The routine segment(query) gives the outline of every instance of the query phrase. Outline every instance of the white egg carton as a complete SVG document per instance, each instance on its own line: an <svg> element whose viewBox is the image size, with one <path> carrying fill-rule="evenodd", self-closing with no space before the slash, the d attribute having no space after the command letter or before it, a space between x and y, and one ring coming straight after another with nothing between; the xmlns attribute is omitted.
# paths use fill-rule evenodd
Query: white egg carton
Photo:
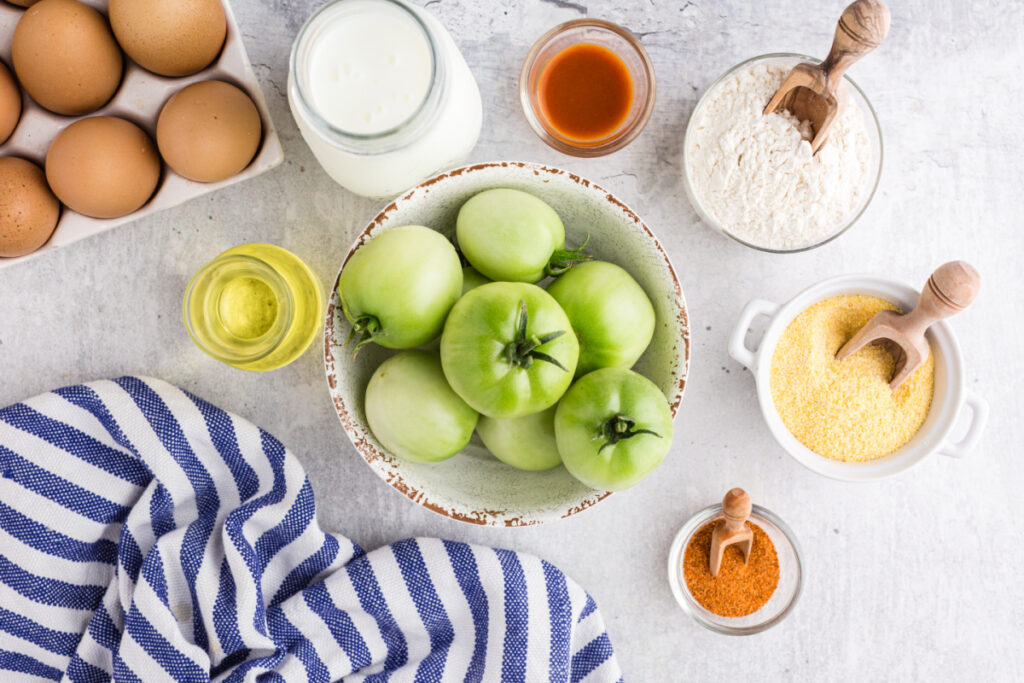
<svg viewBox="0 0 1024 683"><path fill-rule="evenodd" d="M80 117L61 116L45 110L33 101L22 88L23 114L13 134L0 148L0 156L18 156L34 161L42 168L49 145L59 132L78 119L101 115L119 116L140 125L155 142L156 124L162 106L174 94L187 85L205 80L222 80L238 86L250 96L257 106L262 122L262 144L250 165L236 176L215 183L198 183L178 175L164 164L160 183L151 199L139 210L120 218L98 219L80 215L64 206L56 229L47 243L37 251L22 257L0 258L0 269L26 260L145 216L180 204L191 199L258 175L279 165L283 159L283 151L263 95L242 42L240 30L228 4L223 3L227 19L227 36L220 55L210 66L196 74L181 78L168 78L146 71L125 56L123 81L111 101L99 110ZM11 61L11 42L15 28L24 9L0 1L0 55L13 73ZM107 0L81 0L106 14Z"/></svg>

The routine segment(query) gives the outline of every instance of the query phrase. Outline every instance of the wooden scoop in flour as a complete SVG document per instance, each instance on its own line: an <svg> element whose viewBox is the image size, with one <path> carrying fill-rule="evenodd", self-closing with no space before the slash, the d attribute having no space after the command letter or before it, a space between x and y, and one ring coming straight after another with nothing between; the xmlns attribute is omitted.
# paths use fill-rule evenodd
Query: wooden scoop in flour
<svg viewBox="0 0 1024 683"><path fill-rule="evenodd" d="M879 344L892 354L896 362L895 373L890 383L890 388L895 391L928 358L929 345L925 337L926 330L933 324L965 309L975 298L980 288L980 277L972 266L961 260L943 264L933 272L921 294L917 305L910 313L902 314L887 310L879 312L840 349L836 358L842 360L855 353L867 344Z"/></svg>
<svg viewBox="0 0 1024 683"><path fill-rule="evenodd" d="M770 114L779 109L787 109L797 118L811 123L814 136L811 142L812 152L817 153L826 142L832 125L847 103L847 95L842 76L850 66L881 43L887 34L890 26L890 14L887 6L878 0L856 0L845 9L838 23L832 47L826 59L819 64L801 63L794 67L766 106L763 114Z"/></svg>
<svg viewBox="0 0 1024 683"><path fill-rule="evenodd" d="M753 546L753 532L746 523L752 511L752 504L749 494L740 488L735 488L726 493L722 503L723 514L725 518L716 525L712 532L709 563L712 576L718 576L725 548L737 543L747 563Z"/></svg>

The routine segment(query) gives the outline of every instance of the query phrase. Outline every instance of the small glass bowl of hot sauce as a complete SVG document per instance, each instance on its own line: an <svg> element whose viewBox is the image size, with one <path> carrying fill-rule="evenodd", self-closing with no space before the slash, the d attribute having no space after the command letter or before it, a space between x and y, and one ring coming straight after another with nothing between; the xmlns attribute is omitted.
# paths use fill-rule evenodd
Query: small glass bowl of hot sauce
<svg viewBox="0 0 1024 683"><path fill-rule="evenodd" d="M640 42L626 29L607 21L592 19L581 19L560 24L543 35L533 46L527 56L520 74L520 98L527 121L542 140L558 151L580 157L602 156L621 149L637 137L648 122L654 106L656 90L653 64Z"/></svg>

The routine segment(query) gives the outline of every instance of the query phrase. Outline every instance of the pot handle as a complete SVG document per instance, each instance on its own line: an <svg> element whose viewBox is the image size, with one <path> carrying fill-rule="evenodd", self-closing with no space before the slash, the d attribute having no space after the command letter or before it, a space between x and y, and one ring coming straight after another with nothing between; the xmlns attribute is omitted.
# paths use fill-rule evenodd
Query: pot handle
<svg viewBox="0 0 1024 683"><path fill-rule="evenodd" d="M728 350L731 357L752 371L755 371L755 353L746 347L745 342L746 335L754 319L760 316L772 316L779 310L779 305L770 301L759 299L753 299L745 306L731 335L729 341Z"/></svg>
<svg viewBox="0 0 1024 683"><path fill-rule="evenodd" d="M989 405L984 399L970 391L966 391L965 405L971 409L971 422L963 438L957 442L945 442L938 451L943 455L951 457L961 458L967 455L974 449L981 437L987 422L989 413Z"/></svg>

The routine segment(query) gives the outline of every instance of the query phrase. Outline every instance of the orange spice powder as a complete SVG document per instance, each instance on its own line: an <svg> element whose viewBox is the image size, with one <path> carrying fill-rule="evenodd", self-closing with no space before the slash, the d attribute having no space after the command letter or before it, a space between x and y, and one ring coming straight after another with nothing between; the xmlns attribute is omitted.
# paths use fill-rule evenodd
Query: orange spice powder
<svg viewBox="0 0 1024 683"><path fill-rule="evenodd" d="M684 553L683 566L686 585L696 601L709 611L723 617L741 617L754 613L766 604L774 593L778 585L780 572L776 549L769 536L756 524L747 522L754 535L753 545L748 564L744 564L742 552L736 544L726 547L720 569L717 577L711 576L709 564L711 539L717 520L702 527L691 539Z"/></svg>

